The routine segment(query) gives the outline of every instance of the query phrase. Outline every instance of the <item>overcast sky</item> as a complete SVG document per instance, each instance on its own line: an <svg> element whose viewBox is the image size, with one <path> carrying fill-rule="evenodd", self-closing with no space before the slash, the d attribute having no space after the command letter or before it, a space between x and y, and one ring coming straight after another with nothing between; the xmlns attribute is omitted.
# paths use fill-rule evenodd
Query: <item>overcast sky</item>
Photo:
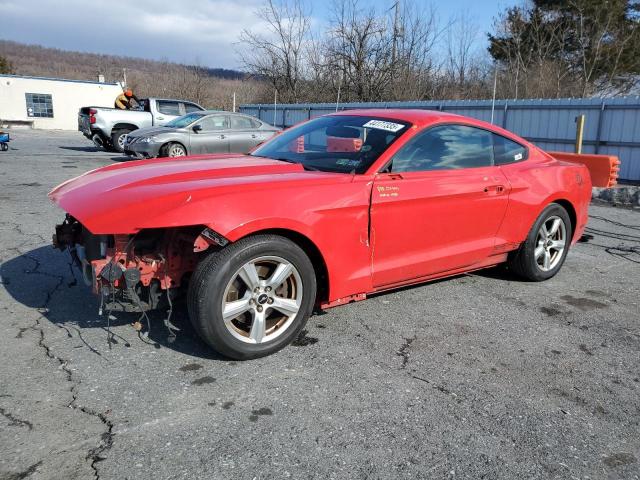
<svg viewBox="0 0 640 480"><path fill-rule="evenodd" d="M184 63L198 63L204 66L241 69L242 65L238 57L238 35L243 28L258 30L265 29L255 13L264 0L128 0L0 0L0 38L4 39L62 49L168 60ZM479 48L486 45L486 37L483 33L491 28L493 17L515 0L433 0L433 4L443 22L454 15L465 14L477 24ZM312 1L308 0L315 24L321 29L326 19L328 6L332 0ZM374 5L379 10L391 7L395 0L361 0L360 6Z"/></svg>

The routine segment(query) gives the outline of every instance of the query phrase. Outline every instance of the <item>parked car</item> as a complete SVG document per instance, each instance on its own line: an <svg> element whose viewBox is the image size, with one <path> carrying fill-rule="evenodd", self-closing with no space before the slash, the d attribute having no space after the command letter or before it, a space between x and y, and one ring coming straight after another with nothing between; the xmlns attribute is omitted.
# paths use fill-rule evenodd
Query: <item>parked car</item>
<svg viewBox="0 0 640 480"><path fill-rule="evenodd" d="M145 158L162 157L178 157L195 154L212 153L246 153L281 130L250 116L222 111L203 111L190 113L175 119L163 126L141 129L127 135L124 144L124 152L129 155Z"/></svg>
<svg viewBox="0 0 640 480"><path fill-rule="evenodd" d="M314 306L327 308L365 299L370 294L505 263L513 272L530 281L543 281L559 273L571 245L581 237L587 223L591 191L590 171L583 165L558 161L528 141L492 124L443 112L392 109L347 111L313 119L278 134L248 155L214 155L196 158L148 160L99 168L60 185L50 193L50 199L68 213L63 224L57 226L54 244L63 249L68 247L83 266L85 279L101 294L129 290L141 293L154 306L155 292L188 288L188 313L197 332L212 348L229 357L246 360L278 351L298 336Z"/></svg>
<svg viewBox="0 0 640 480"><path fill-rule="evenodd" d="M133 110L125 110L113 108L95 107L84 107L79 110L78 119L78 128L87 138L91 139L96 146L123 153L125 136L135 130L148 127L163 125L178 117L192 112L203 111L203 107L195 103L181 100L150 98L142 99L140 108Z"/></svg>

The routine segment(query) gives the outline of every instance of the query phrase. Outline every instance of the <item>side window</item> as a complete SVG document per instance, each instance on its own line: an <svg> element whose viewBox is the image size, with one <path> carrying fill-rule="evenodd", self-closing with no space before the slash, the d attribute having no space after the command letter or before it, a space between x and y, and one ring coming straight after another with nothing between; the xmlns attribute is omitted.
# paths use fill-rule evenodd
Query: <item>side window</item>
<svg viewBox="0 0 640 480"><path fill-rule="evenodd" d="M186 102L184 102L185 113L187 113L198 112L202 110L200 107L194 104Z"/></svg>
<svg viewBox="0 0 640 480"><path fill-rule="evenodd" d="M251 120L251 119L242 116L230 115L230 128L234 130L248 130L256 128Z"/></svg>
<svg viewBox="0 0 640 480"><path fill-rule="evenodd" d="M482 167L493 165L493 148L492 133L478 128L460 125L446 125L432 128L418 135L408 142L392 159L391 172L402 172L440 170Z"/></svg>
<svg viewBox="0 0 640 480"><path fill-rule="evenodd" d="M178 116L180 115L180 107L179 102L166 101L158 100L157 105L158 112L162 113L162 114Z"/></svg>
<svg viewBox="0 0 640 480"><path fill-rule="evenodd" d="M227 116L209 116L200 121L199 123L202 127L202 131L205 132L212 131L223 130L228 128L227 121Z"/></svg>
<svg viewBox="0 0 640 480"><path fill-rule="evenodd" d="M518 143L508 139L500 135L493 134L494 144L494 149L495 165L502 165L516 162L527 159L527 149Z"/></svg>

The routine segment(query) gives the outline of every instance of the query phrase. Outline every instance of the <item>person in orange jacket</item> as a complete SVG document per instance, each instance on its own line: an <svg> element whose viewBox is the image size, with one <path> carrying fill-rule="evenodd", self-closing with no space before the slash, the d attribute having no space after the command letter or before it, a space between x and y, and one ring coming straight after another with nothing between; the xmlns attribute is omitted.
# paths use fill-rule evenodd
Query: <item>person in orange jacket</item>
<svg viewBox="0 0 640 480"><path fill-rule="evenodd" d="M140 100L136 97L131 89L127 88L124 92L117 97L115 101L115 108L125 110L129 110L133 108L132 101L133 99L140 106Z"/></svg>

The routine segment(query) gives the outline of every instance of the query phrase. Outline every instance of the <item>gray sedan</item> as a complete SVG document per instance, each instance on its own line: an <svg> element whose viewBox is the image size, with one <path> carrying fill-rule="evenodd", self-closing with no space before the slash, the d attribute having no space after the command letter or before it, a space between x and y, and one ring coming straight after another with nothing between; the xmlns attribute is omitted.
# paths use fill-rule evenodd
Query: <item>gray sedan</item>
<svg viewBox="0 0 640 480"><path fill-rule="evenodd" d="M175 119L163 126L140 129L128 134L124 142L124 153L141 158L166 157L175 157L198 154L213 153L245 153L277 133L279 129L252 117L240 114L220 111L193 112Z"/></svg>

